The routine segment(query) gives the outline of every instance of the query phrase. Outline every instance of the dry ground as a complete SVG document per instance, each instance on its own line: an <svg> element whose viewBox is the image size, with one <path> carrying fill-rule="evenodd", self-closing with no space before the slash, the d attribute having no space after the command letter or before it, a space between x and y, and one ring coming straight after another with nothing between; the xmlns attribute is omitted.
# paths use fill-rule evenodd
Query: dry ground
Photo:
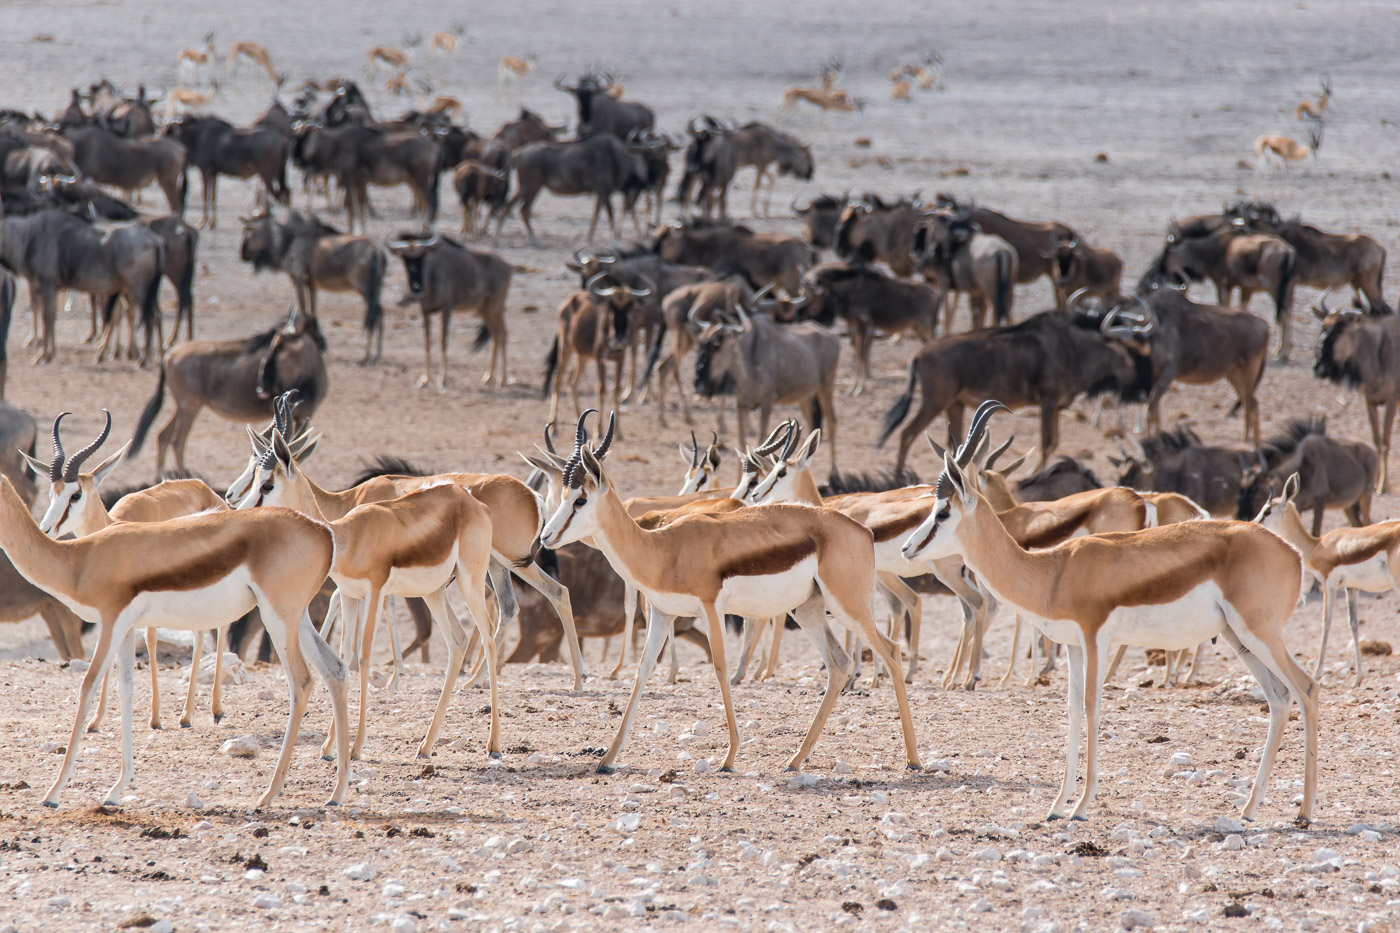
<svg viewBox="0 0 1400 933"><path fill-rule="evenodd" d="M629 681L606 682L596 644L587 653L595 676L574 696L559 666L507 670L502 705L508 756L492 767L481 753L483 695L462 690L430 771L410 757L438 686L439 666L415 664L398 692L372 691L374 731L344 810L321 811L332 769L313 755L329 711L317 700L280 806L253 813L283 723L285 690L275 669L228 688L229 715L216 728L202 712L191 731L138 729L137 783L119 811L92 809L116 773L116 729L90 739L58 813L37 806L67 736L80 675L59 669L37 622L7 628L0 674L11 712L0 729L1 780L33 787L0 793L0 929L107 929L142 914L177 930L258 928L537 929L701 922L779 929L963 926L985 929L1221 928L1229 903L1283 929L1383 929L1395 913L1397 662L1373 657L1362 689L1333 669L1325 677L1318 821L1304 832L1288 823L1301 769L1300 732L1290 731L1261 820L1234 839L1235 780L1249 777L1265 723L1241 667L1212 652L1200 688L1158 690L1140 656L1109 694L1100 798L1087 825L1039 823L1062 768L1064 683L950 694L936 688L956 620L947 602L928 601L927 665L911 693L927 774L903 773L890 689L844 696L811 764L814 786L793 786L778 770L804 729L823 679L796 637L778 681L735 690L745 742L738 775L698 773L694 765L724 747L714 675L689 652L679 686L652 682L622 772L595 778L587 750L608 742ZM495 63L502 54L537 54L525 101L557 121L569 110L549 80L593 63L612 70L676 132L694 112L771 120L783 87L810 82L829 55L845 57L847 87L870 100L863 118L798 116L792 127L813 143L819 174L810 188L780 183L774 208L810 190L954 191L1027 217L1060 217L1123 254L1134 278L1157 248L1167 220L1243 194L1270 194L1325 228L1367 231L1391 248L1396 86L1390 52L1372 37L1394 35L1400 11L1385 3L894 3L708 4L701 9L628 0L594 8L552 3L461 6L429 4L85 4L62 1L6 4L4 105L58 111L72 86L106 75L126 86L169 87L176 51L215 28L218 42L261 40L292 80L360 72L364 48L464 22L468 38L435 83L465 100L474 126L490 131L511 109L494 99ZM587 229L585 204L543 196L536 212L546 248L529 250L514 220L497 246L519 268L510 301L512 387L480 390L485 357L467 354L473 322L458 316L448 392L417 391L422 333L410 310L392 310L385 364L362 370L357 303L326 296L332 390L316 421L326 435L314 471L329 484L346 480L369 455L393 451L435 468L521 470L514 452L535 442L544 412L537 386L556 307L573 284L561 261ZM45 422L66 408L74 436L96 429L105 405L128 433L156 375L93 361L80 314L62 321L58 363L38 370L24 363L24 315L12 333L9 397ZM273 325L291 300L286 280L239 264L237 210L251 208L251 186L224 182L222 227L203 235L197 291L201 337L236 337ZM1262 390L1267 434L1290 418L1325 412L1336 434L1364 434L1364 415L1354 395L1314 380L1307 366L1317 327L1303 310L1295 365L1269 369ZM1301 131L1290 111L1327 71L1337 90L1320 160L1296 168L1287 187L1240 164L1258 133ZM902 387L911 344L878 346L875 378L863 399L840 399L841 464L851 469L888 465L893 452L871 448L879 416ZM626 412L613 473L628 492L664 492L678 483L674 441L648 409ZM1239 439L1225 387L1177 390L1163 409L1215 442ZM242 428L205 416L193 432L190 465L217 483L233 475L244 456ZM887 101L886 71L933 45L948 59L947 87L900 106ZM217 111L245 121L266 105L266 84L250 72L223 82ZM1111 443L1070 412L1063 447L1109 478ZM1397 600L1363 599L1364 638L1397 643ZM1310 665L1319 609L1311 602L1293 620L1289 640ZM380 236L408 225L406 197L377 192ZM266 748L253 762L216 754L226 738L254 734ZM987 673L1000 676L1008 640L1004 620L992 633ZM1047 289L1018 289L1018 316L1045 305ZM1000 423L1030 445L1036 420L1028 413ZM1175 752L1192 755L1191 777L1163 777ZM150 476L150 448L120 479ZM373 880L351 880L342 869L368 861ZM747 172L732 202L747 213ZM387 290L390 305L403 286L396 268ZM1396 512L1389 497L1374 507L1377 520ZM163 669L172 706L178 668ZM794 229L782 218L755 222L764 229Z"/></svg>

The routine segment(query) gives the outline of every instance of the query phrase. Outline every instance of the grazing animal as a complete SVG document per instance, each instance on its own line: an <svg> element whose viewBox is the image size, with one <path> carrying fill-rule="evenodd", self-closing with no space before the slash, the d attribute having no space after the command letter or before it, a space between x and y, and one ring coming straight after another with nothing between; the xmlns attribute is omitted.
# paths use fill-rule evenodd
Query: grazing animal
<svg viewBox="0 0 1400 933"><path fill-rule="evenodd" d="M177 56L177 81L183 85L198 85L207 75L211 75L217 62L217 55L213 44L214 32L209 31L198 47L182 49Z"/></svg>
<svg viewBox="0 0 1400 933"><path fill-rule="evenodd" d="M131 195L154 181L160 186L172 214L183 215L187 191L187 149L175 138L159 136L125 137L102 126L92 125L78 127L66 132L65 136L72 143L74 163L85 177L95 182L123 190Z"/></svg>
<svg viewBox="0 0 1400 933"><path fill-rule="evenodd" d="M937 284L944 297L944 332L952 333L958 293L968 293L972 328L979 329L985 325L987 307L991 307L995 325L1010 324L1014 301L1014 285L1018 276L1018 254L1010 243L999 236L982 232L965 214L950 214L944 211L934 211L925 215L927 222L919 228L912 245L914 253L920 257L918 265L925 278Z"/></svg>
<svg viewBox="0 0 1400 933"><path fill-rule="evenodd" d="M1290 163L1306 161L1309 157L1316 160L1323 140L1323 125L1319 123L1308 130L1308 142L1304 144L1288 136L1274 135L1261 135L1254 141L1254 149L1260 170L1281 165L1287 179Z"/></svg>
<svg viewBox="0 0 1400 933"><path fill-rule="evenodd" d="M1372 307L1367 314L1360 309L1328 309L1325 294L1313 311L1322 323L1322 333L1314 366L1315 375L1332 383L1359 390L1364 400L1370 426L1373 446L1380 460L1376 491L1382 495L1388 491L1388 465L1392 430L1397 409L1400 405L1400 316Z"/></svg>
<svg viewBox="0 0 1400 933"><path fill-rule="evenodd" d="M964 218L984 234L1002 237L1017 253L1016 282L1022 284L1033 282L1042 277L1050 278L1055 307L1060 310L1065 307L1066 296L1061 293L1055 277L1055 260L1059 244L1077 235L1071 227L1058 221L1037 222L1014 219L989 208L976 206L970 202L962 203L948 193L939 193L936 200L936 205Z"/></svg>
<svg viewBox="0 0 1400 933"><path fill-rule="evenodd" d="M261 68L269 80L275 87L280 88L285 82L286 76L277 72L273 67L269 53L265 47L254 42L239 41L231 44L226 55L227 77L231 77L245 60Z"/></svg>
<svg viewBox="0 0 1400 933"><path fill-rule="evenodd" d="M1328 233L1306 224L1296 217L1286 221L1268 204L1251 203L1231 208L1232 223L1247 229L1277 236L1295 249L1294 283L1327 290L1350 286L1372 311L1377 312L1390 309L1383 298L1383 287L1386 251L1376 240L1364 234L1340 234Z"/></svg>
<svg viewBox="0 0 1400 933"><path fill-rule="evenodd" d="M1075 784L1081 724L1087 733L1086 773L1082 792L1067 816L1084 820L1097 789L1098 735L1104 676L1110 649L1116 644L1179 650L1222 636L1260 682L1269 704L1269 729L1258 773L1241 816L1252 819L1261 800L1287 724L1290 697L1301 706L1305 735L1303 799L1298 818L1310 819L1316 793L1318 686L1293 660L1283 639L1283 629L1294 611L1302 579L1298 552L1271 532L1246 523L1191 521L1133 532L1084 536L1046 550L1029 551L1016 542L953 454L947 454L928 517L909 537L902 550L908 559L960 556L995 598L1032 618L1039 631L1069 649L1070 720L1065 777L1046 818L1063 819ZM982 438L969 436L963 444L976 448Z"/></svg>
<svg viewBox="0 0 1400 933"><path fill-rule="evenodd" d="M817 252L812 245L800 239L776 234L759 234L744 226L725 223L707 223L698 219L674 221L658 230L652 244L652 251L666 261L678 264L706 266L723 276L741 275L755 290L769 284L792 295L801 294L803 274L817 264Z"/></svg>
<svg viewBox="0 0 1400 933"><path fill-rule="evenodd" d="M452 184L462 207L462 218L461 233L464 237L476 232L478 217L482 208L487 210L481 225L482 232L487 232L493 219L498 221L507 208L509 197L509 174L472 159L461 161L453 170Z"/></svg>
<svg viewBox="0 0 1400 933"><path fill-rule="evenodd" d="M645 185L646 167L644 161L619 138L609 133L602 133L575 141L530 143L515 153L516 193L501 214L497 226L497 236L510 210L518 206L521 220L534 246L540 245L531 223L531 211L540 191L545 189L562 196L592 194L595 200L587 241L592 242L600 212L605 208L614 242L619 238L611 196Z"/></svg>
<svg viewBox="0 0 1400 933"><path fill-rule="evenodd" d="M558 311L556 334L547 358L542 394L550 396L551 402L547 425L552 427L557 421L557 409L562 383L567 379L576 414L582 411L578 398L578 382L587 361L593 360L597 369L599 406L604 406L606 386L605 363L614 360L613 401L616 408L621 388L624 351L636 340L629 319L634 301L652 294L654 287L635 291L624 282L613 282L610 273L602 272L590 279L585 290L576 291L563 301Z"/></svg>
<svg viewBox="0 0 1400 933"><path fill-rule="evenodd" d="M1189 428L1183 427L1138 441L1129 434L1129 450L1120 451L1121 458L1109 458L1110 463L1122 470L1118 479L1118 484L1136 490L1178 493L1189 498L1217 518L1231 518L1237 515L1242 479L1254 454L1248 449L1208 446Z"/></svg>
<svg viewBox="0 0 1400 933"><path fill-rule="evenodd" d="M1060 240L1054 258L1052 277L1058 294L1067 297L1076 294L1110 303L1118 299L1121 293L1122 260L1111 248L1091 246L1076 234Z"/></svg>
<svg viewBox="0 0 1400 933"><path fill-rule="evenodd" d="M1238 517L1247 521L1258 515L1265 502L1280 491L1289 477L1298 473L1301 485L1294 498L1300 510L1313 509L1312 535L1320 535L1324 513L1327 508L1341 508L1352 526L1370 525L1371 498L1377 482L1378 458L1376 451L1361 442L1336 440L1326 435L1325 419L1317 418L1309 421L1297 420L1290 422L1285 432L1268 440L1257 452L1259 463L1246 471L1241 483Z"/></svg>
<svg viewBox="0 0 1400 933"><path fill-rule="evenodd" d="M314 318L294 314L289 322L245 339L188 342L165 353L155 392L142 411L127 457L136 457L163 404L168 384L176 405L175 413L157 435L156 480L162 479L166 454L173 450L176 471L186 471L185 449L193 422L206 405L222 417L237 423L261 422L274 412L274 398L290 390L297 389L301 401L298 424L309 419L326 394L328 382L324 357L327 345Z"/></svg>
<svg viewBox="0 0 1400 933"><path fill-rule="evenodd" d="M389 250L403 260L409 288L401 305L417 299L423 319L425 363L418 385L425 388L430 382L431 344L430 319L433 313L441 314L439 389L445 388L447 380L447 348L451 314L456 310L475 312L482 319L472 349L481 350L489 340L492 345L490 367L481 382L504 387L507 381L505 308L512 277L512 266L495 252L468 248L446 236L402 234L387 243Z"/></svg>
<svg viewBox="0 0 1400 933"><path fill-rule="evenodd" d="M578 114L577 136L581 140L594 135L605 134L624 140L637 133L652 128L656 122L654 112L647 106L636 102L620 100L608 93L608 88L614 84L610 76L593 74L588 74L579 78L573 86L564 85L562 77L553 82L556 89L572 94L576 99Z"/></svg>
<svg viewBox="0 0 1400 933"><path fill-rule="evenodd" d="M493 134L492 139L506 147L508 151L514 152L533 142L556 142L558 135L568 127L562 125L554 126L547 123L537 113L523 107L515 120L506 122Z"/></svg>
<svg viewBox="0 0 1400 933"><path fill-rule="evenodd" d="M240 259L253 265L255 272L270 269L283 271L291 278L296 294L298 308L303 315L316 316L316 296L318 288L333 292L356 292L365 302L364 328L366 333L365 364L379 360L383 350L383 316L381 297L387 262L385 252L376 241L364 236L342 234L317 218L291 211L286 221L277 221L269 212L242 219L244 231L240 247Z"/></svg>
<svg viewBox="0 0 1400 933"><path fill-rule="evenodd" d="M911 276L916 272L916 236L922 216L922 211L915 198L888 202L868 193L862 199L848 201L842 211L833 248L839 257L852 262L884 262L897 276Z"/></svg>
<svg viewBox="0 0 1400 933"><path fill-rule="evenodd" d="M1295 120L1309 119L1317 122L1321 122L1329 105L1333 89L1332 82L1329 75L1322 75L1319 80L1320 94L1313 100L1304 100L1299 102L1294 109Z"/></svg>
<svg viewBox="0 0 1400 933"><path fill-rule="evenodd" d="M276 131L260 127L238 128L216 117L190 117L186 116L168 125L165 133L183 142L188 154L188 162L199 170L202 179L203 201L200 226L215 229L217 222L217 181L220 174L242 179L256 177L262 182L264 199L274 199L282 205L290 204L290 190L287 185L286 166L292 143Z"/></svg>
<svg viewBox="0 0 1400 933"><path fill-rule="evenodd" d="M813 246L820 248L834 248L841 217L848 200L846 196L837 197L829 194L822 194L800 205L795 198L791 206L794 212L803 222L806 238Z"/></svg>
<svg viewBox="0 0 1400 933"><path fill-rule="evenodd" d="M852 100L844 89L837 88L827 89L793 87L784 91L781 105L778 112L778 119L782 120L793 112L799 103L806 102L818 108L823 122L827 111L844 112L857 112L863 109L859 100Z"/></svg>

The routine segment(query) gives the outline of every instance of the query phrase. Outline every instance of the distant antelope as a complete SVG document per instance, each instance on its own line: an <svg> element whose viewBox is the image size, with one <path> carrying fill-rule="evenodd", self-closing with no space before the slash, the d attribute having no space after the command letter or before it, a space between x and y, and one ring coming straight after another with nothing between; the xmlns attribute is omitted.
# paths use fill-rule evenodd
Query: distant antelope
<svg viewBox="0 0 1400 933"><path fill-rule="evenodd" d="M405 36L406 51L387 46L374 46L366 53L365 76L372 76L378 66L383 65L402 73L408 66L412 60L413 52L421 42L421 36Z"/></svg>
<svg viewBox="0 0 1400 933"><path fill-rule="evenodd" d="M226 56L227 76L231 77L239 64L245 59L262 68L270 80L276 85L280 86L285 80L285 76L280 74L273 68L269 54L264 46L250 42L236 42L230 45Z"/></svg>
<svg viewBox="0 0 1400 933"><path fill-rule="evenodd" d="M845 65L840 57L832 57L823 67L821 73L822 90L830 91L834 89L835 82L840 76Z"/></svg>
<svg viewBox="0 0 1400 933"><path fill-rule="evenodd" d="M431 38L430 50L434 53L446 57L456 52L460 40L465 36L466 26L459 24L455 24L447 31L435 32Z"/></svg>
<svg viewBox="0 0 1400 933"><path fill-rule="evenodd" d="M214 32L210 30L198 47L182 49L177 56L177 80L182 85L194 85L200 83L201 76L207 73L216 62L216 54L213 44Z"/></svg>
<svg viewBox="0 0 1400 933"><path fill-rule="evenodd" d="M464 107L459 98L451 95L436 95L429 106L425 110L425 114L432 115L447 113L451 114L454 120L461 122L464 117Z"/></svg>
<svg viewBox="0 0 1400 933"><path fill-rule="evenodd" d="M410 90L410 83L405 71L399 71L387 80L385 86L386 90L393 94L400 96L408 94Z"/></svg>
<svg viewBox="0 0 1400 933"><path fill-rule="evenodd" d="M518 102L523 94L524 79L534 68L535 56L522 57L506 56L499 61L497 81L497 99Z"/></svg>
<svg viewBox="0 0 1400 933"><path fill-rule="evenodd" d="M198 111L211 102L219 92L219 82L215 82L208 92L203 92L190 88L173 88L157 105L156 110L163 122L170 122L180 116Z"/></svg>
<svg viewBox="0 0 1400 933"><path fill-rule="evenodd" d="M1330 76L1324 75L1319 78L1321 93L1313 100L1304 100L1299 102L1294 109L1295 120L1311 119L1320 123L1330 102L1332 87Z"/></svg>
<svg viewBox="0 0 1400 933"><path fill-rule="evenodd" d="M909 101L912 85L909 74L904 68L894 70L890 75L891 85L890 95L892 100L901 101Z"/></svg>
<svg viewBox="0 0 1400 933"><path fill-rule="evenodd" d="M1254 150L1258 159L1260 168L1268 167L1274 163L1281 164L1287 176L1289 163L1303 161L1310 156L1316 160L1322 141L1323 127L1320 123L1308 131L1309 142L1305 145L1288 136L1274 135L1264 135L1257 138L1254 143Z"/></svg>
<svg viewBox="0 0 1400 933"><path fill-rule="evenodd" d="M806 101L820 108L823 119L827 111L854 112L859 109L858 104L850 100L845 90L839 88L831 89L822 89L794 87L784 92L783 101L778 114L780 119L786 116L802 101Z"/></svg>

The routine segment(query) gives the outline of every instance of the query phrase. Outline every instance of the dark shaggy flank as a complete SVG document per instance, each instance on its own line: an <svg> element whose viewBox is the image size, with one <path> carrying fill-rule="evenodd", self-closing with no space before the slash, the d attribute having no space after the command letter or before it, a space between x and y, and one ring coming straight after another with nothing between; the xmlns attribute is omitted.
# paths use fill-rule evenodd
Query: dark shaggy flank
<svg viewBox="0 0 1400 933"><path fill-rule="evenodd" d="M1354 359L1349 357L1341 360L1336 359L1336 341L1352 325L1352 319L1343 316L1325 328L1319 344L1313 369L1315 376L1349 388L1359 388L1363 382L1363 377Z"/></svg>
<svg viewBox="0 0 1400 933"><path fill-rule="evenodd" d="M366 467L353 479L348 488L352 488L374 478L382 476L430 476L431 472L421 468L406 460L392 455L380 455L368 463Z"/></svg>
<svg viewBox="0 0 1400 933"><path fill-rule="evenodd" d="M1018 488L1032 485L1038 483L1047 481L1057 476L1067 474L1078 474L1083 476L1097 488L1102 488L1102 484L1093 472L1068 456L1060 458L1040 471L1024 478L1018 482Z"/></svg>
<svg viewBox="0 0 1400 933"><path fill-rule="evenodd" d="M831 481L819 487L819 492L823 497L862 492L879 492L903 488L922 484L920 478L912 471L907 469L897 474L891 469L885 469L872 473L840 474Z"/></svg>
<svg viewBox="0 0 1400 933"><path fill-rule="evenodd" d="M1300 443L1307 437L1313 435L1326 436L1326 416L1320 416L1309 419L1295 419L1289 422L1282 433L1269 438L1260 446L1260 450L1264 455L1270 469L1293 453Z"/></svg>
<svg viewBox="0 0 1400 933"><path fill-rule="evenodd" d="M1189 448L1202 446L1202 442L1198 435L1188 427L1182 427L1177 429L1165 431L1141 441L1144 452L1152 459L1164 453L1174 453Z"/></svg>

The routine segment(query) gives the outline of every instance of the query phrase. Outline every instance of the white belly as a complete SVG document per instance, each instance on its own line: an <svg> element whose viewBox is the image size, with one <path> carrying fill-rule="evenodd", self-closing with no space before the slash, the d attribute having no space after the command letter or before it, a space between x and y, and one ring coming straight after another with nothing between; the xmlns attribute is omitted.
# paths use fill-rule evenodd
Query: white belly
<svg viewBox="0 0 1400 933"><path fill-rule="evenodd" d="M888 541L875 544L875 565L877 572L892 573L901 577L919 576L929 572L928 562L911 562L902 556L902 546L907 537L898 536Z"/></svg>
<svg viewBox="0 0 1400 933"><path fill-rule="evenodd" d="M763 576L735 576L725 581L716 602L719 612L753 618L766 618L784 615L807 600L812 594L818 562L816 555L811 555L781 573Z"/></svg>
<svg viewBox="0 0 1400 933"><path fill-rule="evenodd" d="M1172 650L1191 648L1218 635L1224 629L1224 618L1218 606L1223 599L1217 584L1210 582L1199 586L1179 599L1169 603L1118 608L1112 612L1099 634L1100 640L1109 647L1121 645ZM1049 638L1062 644L1082 644L1082 630L1077 623L1067 620L1033 619L1033 623Z"/></svg>
<svg viewBox="0 0 1400 933"><path fill-rule="evenodd" d="M1355 589L1370 593L1381 593L1390 591L1394 585L1389 571L1387 555L1383 552L1357 564L1340 566L1333 570L1329 580L1331 586Z"/></svg>
<svg viewBox="0 0 1400 933"><path fill-rule="evenodd" d="M408 568L393 568L381 592L382 597L392 595L413 598L432 594L449 582L455 569L457 555L455 546L447 560L437 565L426 565ZM370 587L368 581L360 578L339 575L332 571L332 578L345 597L362 600L370 598Z"/></svg>
<svg viewBox="0 0 1400 933"><path fill-rule="evenodd" d="M196 589L179 591L153 591L139 594L122 614L135 619L136 624L185 631L200 631L225 625L239 618L256 606L256 598L251 587L251 579L246 569L241 568L215 584Z"/></svg>

